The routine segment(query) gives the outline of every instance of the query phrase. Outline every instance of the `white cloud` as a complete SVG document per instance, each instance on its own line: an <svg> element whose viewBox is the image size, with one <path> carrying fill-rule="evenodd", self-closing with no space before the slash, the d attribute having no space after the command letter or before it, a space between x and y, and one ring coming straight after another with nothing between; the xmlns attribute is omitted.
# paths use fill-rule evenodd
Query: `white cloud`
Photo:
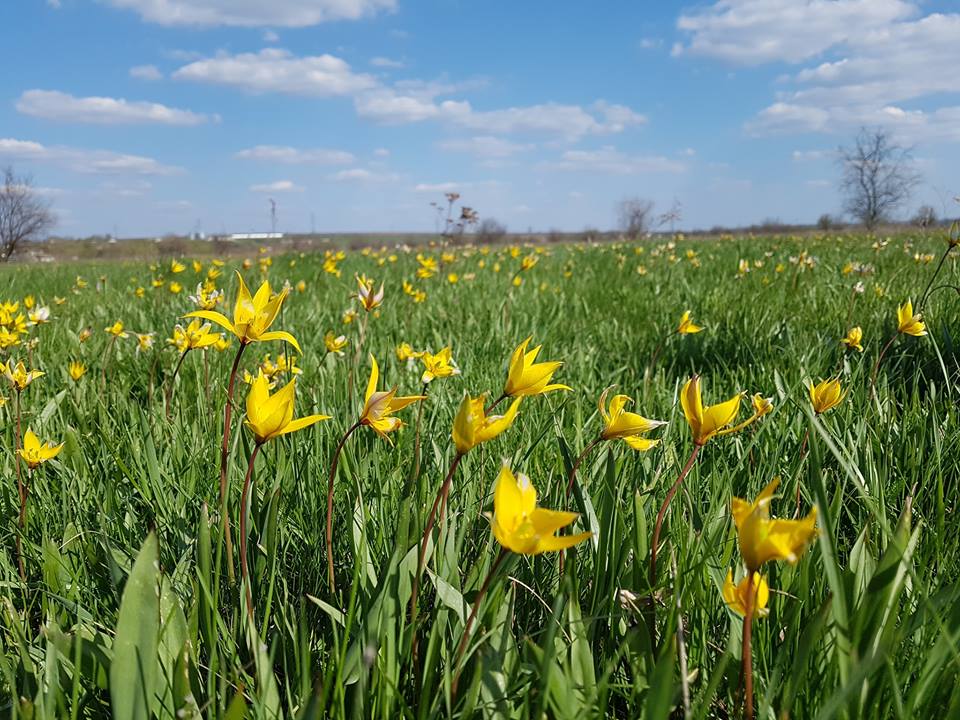
<svg viewBox="0 0 960 720"><path fill-rule="evenodd" d="M252 192L263 193L278 193L301 192L305 189L289 180L280 180L269 183L261 184L256 184L249 187Z"/></svg>
<svg viewBox="0 0 960 720"><path fill-rule="evenodd" d="M420 183L414 186L414 191L422 193L437 193L456 192L465 188L469 183L451 182L429 183Z"/></svg>
<svg viewBox="0 0 960 720"><path fill-rule="evenodd" d="M340 171L332 176L332 180L344 182L379 183L399 181L400 176L394 173L386 173L376 172L362 168L354 168Z"/></svg>
<svg viewBox="0 0 960 720"><path fill-rule="evenodd" d="M519 153L534 149L536 145L516 143L492 136L475 136L470 138L445 140L438 143L439 148L447 151L468 153L482 159L496 158L500 159L510 157Z"/></svg>
<svg viewBox="0 0 960 720"><path fill-rule="evenodd" d="M242 150L236 153L237 158L288 164L342 165L351 163L355 161L354 155L345 151L318 148L310 149L299 149L289 146L260 145Z"/></svg>
<svg viewBox="0 0 960 720"><path fill-rule="evenodd" d="M830 187L836 183L829 180L823 179L813 179L805 181L805 185L812 188L821 188Z"/></svg>
<svg viewBox="0 0 960 720"><path fill-rule="evenodd" d="M266 30L263 34L263 41L267 43L275 43L280 40L280 36L275 32L271 30Z"/></svg>
<svg viewBox="0 0 960 720"><path fill-rule="evenodd" d="M375 67L393 69L400 69L405 67L405 63L402 61L384 57L374 57L370 60L370 64Z"/></svg>
<svg viewBox="0 0 960 720"><path fill-rule="evenodd" d="M213 57L193 61L175 71L174 78L231 86L256 93L278 93L319 97L351 95L376 86L378 82L370 75L354 73L346 61L331 55L296 57L286 50L269 48L256 53L246 53L236 54L220 53Z"/></svg>
<svg viewBox="0 0 960 720"><path fill-rule="evenodd" d="M35 90L24 91L16 103L17 110L22 114L52 120L91 124L158 124L190 126L218 120L217 116L209 116L166 106L158 103L135 101L105 97L76 97L60 91Z"/></svg>
<svg viewBox="0 0 960 720"><path fill-rule="evenodd" d="M674 45L673 55L689 54L709 57L746 65L779 61L797 63L817 56L835 46L914 15L915 7L905 0L717 0L707 9L679 16L677 28L692 35L688 43Z"/></svg>
<svg viewBox="0 0 960 720"><path fill-rule="evenodd" d="M651 173L683 173L686 168L685 164L660 156L637 156L625 154L610 146L605 146L597 150L570 150L563 152L559 161L544 163L545 169L621 175L627 175Z"/></svg>
<svg viewBox="0 0 960 720"><path fill-rule="evenodd" d="M0 158L8 158L25 161L48 162L66 167L76 172L97 174L144 175L170 175L184 172L181 168L163 165L153 158L102 150L90 150L61 146L46 146L33 141L26 141L8 138L0 138Z"/></svg>
<svg viewBox="0 0 960 720"><path fill-rule="evenodd" d="M831 151L821 150L807 150L805 151L797 150L792 151L792 159L796 162L814 161L829 157L832 153Z"/></svg>
<svg viewBox="0 0 960 720"><path fill-rule="evenodd" d="M162 79L163 75L159 69L154 65L147 64L149 65L139 65L130 68L129 75L134 78L151 81L156 81Z"/></svg>
<svg viewBox="0 0 960 720"><path fill-rule="evenodd" d="M390 151L385 148L378 148L373 151L374 156L381 158L385 158L390 156Z"/></svg>
<svg viewBox="0 0 960 720"><path fill-rule="evenodd" d="M353 20L372 15L380 11L391 11L397 6L395 0L271 0L267 2L260 0L104 0L114 7L136 11L144 20L164 25L229 26L254 27L306 27L334 20Z"/></svg>

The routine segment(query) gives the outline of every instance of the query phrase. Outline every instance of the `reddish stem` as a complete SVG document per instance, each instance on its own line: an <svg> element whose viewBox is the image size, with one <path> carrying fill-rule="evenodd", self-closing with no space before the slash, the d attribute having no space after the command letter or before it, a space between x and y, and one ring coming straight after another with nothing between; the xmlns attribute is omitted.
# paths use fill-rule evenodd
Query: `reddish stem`
<svg viewBox="0 0 960 720"><path fill-rule="evenodd" d="M679 489L683 481L691 469L702 445L695 444L694 449L673 485L666 495L657 515L651 545L650 576L651 589L656 585L656 570L657 554L661 531L665 515L672 500Z"/></svg>
<svg viewBox="0 0 960 720"><path fill-rule="evenodd" d="M262 444L257 441L250 456L242 490L239 533L240 553L240 559L242 579L244 585L247 609L251 619L253 615L253 607L251 586L248 569L247 548L247 531L246 522L249 493L252 483L252 476L255 460Z"/></svg>
<svg viewBox="0 0 960 720"><path fill-rule="evenodd" d="M335 592L334 568L332 546L333 524L332 511L333 513L334 483L340 455L347 439L362 424L359 419L343 435L337 445L332 460L328 480L326 530L326 542L328 581L331 593Z"/></svg>
<svg viewBox="0 0 960 720"><path fill-rule="evenodd" d="M220 479L220 507L223 520L223 528L227 560L228 576L231 583L235 580L235 574L233 562L228 503L227 468L231 430L231 425L234 385L241 357L247 344L242 339L232 366L228 382L227 397L224 410L224 426L221 450Z"/></svg>
<svg viewBox="0 0 960 720"><path fill-rule="evenodd" d="M749 580L742 634L742 673L744 684L744 720L753 720L754 715L753 708L753 685L752 662L752 619L755 593L753 576L751 572Z"/></svg>

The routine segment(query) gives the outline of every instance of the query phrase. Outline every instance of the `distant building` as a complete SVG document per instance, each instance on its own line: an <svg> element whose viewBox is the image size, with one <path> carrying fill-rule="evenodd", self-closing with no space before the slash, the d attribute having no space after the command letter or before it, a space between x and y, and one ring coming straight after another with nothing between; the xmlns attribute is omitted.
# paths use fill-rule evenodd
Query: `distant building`
<svg viewBox="0 0 960 720"><path fill-rule="evenodd" d="M284 234L279 232L257 232L253 233L234 233L227 236L227 239L235 241L236 240L274 240L283 239Z"/></svg>

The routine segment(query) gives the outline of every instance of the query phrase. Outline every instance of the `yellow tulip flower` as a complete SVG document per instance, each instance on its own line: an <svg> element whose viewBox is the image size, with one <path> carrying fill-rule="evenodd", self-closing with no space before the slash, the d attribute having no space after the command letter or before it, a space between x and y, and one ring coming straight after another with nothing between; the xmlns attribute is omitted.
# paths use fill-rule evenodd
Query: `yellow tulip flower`
<svg viewBox="0 0 960 720"><path fill-rule="evenodd" d="M812 405L815 411L818 415L823 413L838 405L846 395L846 391L842 391L839 379L822 380L816 386L811 382L809 385L809 393Z"/></svg>
<svg viewBox="0 0 960 720"><path fill-rule="evenodd" d="M908 299L905 304L897 307L898 332L918 337L927 335L925 324L922 320L920 314L913 315L912 301Z"/></svg>
<svg viewBox="0 0 960 720"><path fill-rule="evenodd" d="M316 414L294 419L295 378L275 394L270 395L268 378L261 371L252 383L247 397L245 424L253 433L259 445L273 438L300 430L323 420L329 419L329 416Z"/></svg>
<svg viewBox="0 0 960 720"><path fill-rule="evenodd" d="M531 396L557 390L572 390L569 386L561 384L550 384L553 375L563 362L556 361L537 363L535 361L540 351L541 345L536 347L528 352L527 348L533 336L529 336L515 350L511 359L506 383L503 392L503 396L516 397Z"/></svg>
<svg viewBox="0 0 960 720"><path fill-rule="evenodd" d="M645 438L645 434L658 427L667 424L663 421L648 419L638 414L624 410L626 406L633 402L631 398L622 394L615 395L610 401L608 410L606 401L608 394L612 387L607 387L600 396L598 404L599 410L605 424L601 437L605 440L614 439L621 439L632 448L641 451L647 451L658 444L660 440Z"/></svg>
<svg viewBox="0 0 960 720"><path fill-rule="evenodd" d="M434 355L428 352L423 352L420 358L425 368L421 378L421 383L426 384L437 378L444 378L460 374L460 370L452 358L452 351L449 346L444 348Z"/></svg>
<svg viewBox="0 0 960 720"><path fill-rule="evenodd" d="M34 469L44 462L48 461L57 455L63 449L64 443L55 446L51 443L41 444L37 437L29 427L23 438L23 447L17 451L20 456L27 464L30 469Z"/></svg>
<svg viewBox="0 0 960 720"><path fill-rule="evenodd" d="M333 331L330 331L325 334L324 341L327 352L331 353L335 353L342 356L344 354L343 350L347 346L348 341L345 335L335 336Z"/></svg>
<svg viewBox="0 0 960 720"><path fill-rule="evenodd" d="M780 482L780 478L775 478L761 492L753 502L734 497L731 506L731 510L737 530L741 555L749 572L755 572L766 562L773 560L785 560L790 563L795 563L816 534L816 507L805 517L798 520L770 519L770 506L774 493Z"/></svg>
<svg viewBox="0 0 960 720"><path fill-rule="evenodd" d="M862 339L863 335L861 327L857 326L850 329L845 337L840 342L849 349L854 349L862 353L864 349L862 345Z"/></svg>
<svg viewBox="0 0 960 720"><path fill-rule="evenodd" d="M773 408L772 398L765 398L759 393L755 393L752 398L752 403L754 410L754 416L757 418L761 417L771 412Z"/></svg>
<svg viewBox="0 0 960 720"><path fill-rule="evenodd" d="M577 513L549 510L537 507L537 493L528 477L522 474L515 476L507 466L503 466L497 479L494 492L494 511L491 520L492 531L497 542L506 549L519 554L532 555L569 548L591 537L592 533L585 532L574 535L555 536L558 530L573 523L578 517Z"/></svg>
<svg viewBox="0 0 960 720"><path fill-rule="evenodd" d="M220 334L210 332L211 328L210 323L201 324L200 318L193 318L186 328L178 324L174 328L172 337L167 340L168 344L175 346L179 352L184 352L194 349L201 349L215 345L220 340Z"/></svg>
<svg viewBox="0 0 960 720"><path fill-rule="evenodd" d="M746 422L734 427L728 427L736 420L743 392L739 393L727 401L712 406L704 407L702 401L699 376L693 376L685 385L681 393L681 405L686 419L692 431L694 443L700 446L705 445L711 438L740 430L755 419L756 415Z"/></svg>
<svg viewBox="0 0 960 720"><path fill-rule="evenodd" d="M22 361L13 366L11 359L8 363L2 366L4 375L16 390L18 393L21 392L35 380L46 374L42 371L34 370L27 371Z"/></svg>
<svg viewBox="0 0 960 720"><path fill-rule="evenodd" d="M117 338L125 339L130 336L124 330L124 326L122 322L118 320L111 326L105 328L105 332L110 334Z"/></svg>
<svg viewBox="0 0 960 720"><path fill-rule="evenodd" d="M485 396L473 397L466 393L453 423L452 435L455 446L459 454L465 454L481 443L489 441L510 427L516 417L522 398L516 398L511 404L506 413L502 415L487 415L484 406Z"/></svg>
<svg viewBox="0 0 960 720"><path fill-rule="evenodd" d="M68 371L70 376L74 382L79 381L86 372L87 368L83 363L77 361L69 362Z"/></svg>
<svg viewBox="0 0 960 720"><path fill-rule="evenodd" d="M723 598L728 607L741 617L745 617L748 603L752 608L752 617L763 617L768 615L769 611L766 607L769 599L769 587L765 578L756 572L752 573L753 586L751 589L750 576L746 576L738 583L734 584L732 571L728 571L723 587ZM754 593L751 599L749 593Z"/></svg>
<svg viewBox="0 0 960 720"><path fill-rule="evenodd" d="M371 311L378 307L382 304L384 296L384 287L382 282L379 290L374 291L374 281L363 276L356 276L359 289L356 297L367 312Z"/></svg>
<svg viewBox="0 0 960 720"><path fill-rule="evenodd" d="M679 334L694 334L703 330L703 327L697 325L690 320L690 310L683 312L676 332Z"/></svg>
<svg viewBox="0 0 960 720"><path fill-rule="evenodd" d="M398 361L403 362L422 357L424 353L421 351L415 351L409 343L405 342L401 342L395 350Z"/></svg>
<svg viewBox="0 0 960 720"><path fill-rule="evenodd" d="M218 312L209 310L198 310L185 314L185 318L199 318L211 321L219 325L237 337L242 345L254 342L263 342L275 340L282 340L292 345L297 351L301 352L298 342L290 333L283 331L269 331L287 294L284 290L274 296L268 282L263 282L255 294L251 295L238 271L239 289L232 322L224 315Z"/></svg>
<svg viewBox="0 0 960 720"><path fill-rule="evenodd" d="M379 379L379 370L378 365L374 357L370 354L371 366L371 372L365 395L365 404L360 419L360 424L369 426L383 438L390 441L388 434L394 431L403 425L402 421L391 414L419 400L425 399L425 395L407 396L396 396L397 387L387 391L377 391L376 387Z"/></svg>

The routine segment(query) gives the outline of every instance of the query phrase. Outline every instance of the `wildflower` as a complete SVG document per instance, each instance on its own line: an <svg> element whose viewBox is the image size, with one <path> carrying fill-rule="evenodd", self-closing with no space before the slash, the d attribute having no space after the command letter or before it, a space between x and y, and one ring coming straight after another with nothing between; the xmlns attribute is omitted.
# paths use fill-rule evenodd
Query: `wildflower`
<svg viewBox="0 0 960 720"><path fill-rule="evenodd" d="M188 297L200 310L212 310L216 308L217 304L223 301L223 293L213 289L207 290L202 283L198 283L196 290L196 294Z"/></svg>
<svg viewBox="0 0 960 720"><path fill-rule="evenodd" d="M168 286L168 289L171 294L179 294L183 289L180 283L175 281L171 281Z"/></svg>
<svg viewBox="0 0 960 720"><path fill-rule="evenodd" d="M850 329L845 337L841 341L842 344L847 346L848 349L855 349L860 352L863 353L862 340L862 331L861 327L857 326Z"/></svg>
<svg viewBox="0 0 960 720"><path fill-rule="evenodd" d="M305 280L301 280L297 282L295 288L298 293L302 293L306 291L307 286Z"/></svg>
<svg viewBox="0 0 960 720"><path fill-rule="evenodd" d="M681 335L686 334L694 334L703 330L703 327L695 324L690 320L690 310L684 312L681 318L676 332Z"/></svg>
<svg viewBox="0 0 960 720"><path fill-rule="evenodd" d="M50 318L50 311L49 307L43 306L39 306L28 312L29 325L39 325L48 322Z"/></svg>
<svg viewBox="0 0 960 720"><path fill-rule="evenodd" d="M425 354L421 351L415 351L409 343L405 342L401 342L395 350L398 361L403 362L422 357Z"/></svg>
<svg viewBox="0 0 960 720"><path fill-rule="evenodd" d="M201 324L200 318L194 318L185 328L178 323L174 328L172 337L167 339L167 343L174 346L181 353L194 349L200 349L212 346L220 340L221 335L210 332L211 328L210 323Z"/></svg>
<svg viewBox="0 0 960 720"><path fill-rule="evenodd" d="M239 289L232 322L224 315L218 312L209 310L199 310L187 313L186 318L201 318L218 324L237 337L242 345L254 342L262 342L274 340L282 340L290 344L300 353L300 346L294 337L286 331L269 331L286 296L286 292L282 291L276 295L272 294L269 282L263 282L255 294L251 295L238 271Z"/></svg>
<svg viewBox="0 0 960 720"><path fill-rule="evenodd" d="M702 401L699 376L693 376L685 385L681 393L681 405L686 419L692 431L694 443L699 446L705 445L712 437L730 433L738 430L753 421L754 417L738 427L729 427L737 418L740 403L743 393L738 393L727 401L712 406L704 407Z"/></svg>
<svg viewBox="0 0 960 720"><path fill-rule="evenodd" d="M23 302L25 309L29 310L33 308L35 304L35 299L33 295L28 295L24 297Z"/></svg>
<svg viewBox="0 0 960 720"><path fill-rule="evenodd" d="M535 361L540 351L541 345L528 352L527 347L531 340L532 336L524 340L515 350L511 359L506 383L503 392L503 396L518 397L537 395L556 390L572 390L569 386L561 384L550 384L553 375L563 362L556 361L537 363Z"/></svg>
<svg viewBox="0 0 960 720"><path fill-rule="evenodd" d="M772 412L773 408L772 398L767 398L759 393L755 393L752 398L752 405L754 409L754 414L756 418L762 417L771 412Z"/></svg>
<svg viewBox="0 0 960 720"><path fill-rule="evenodd" d="M534 255L529 255L522 258L521 263L521 271L527 271L533 268L538 262L539 258Z"/></svg>
<svg viewBox="0 0 960 720"><path fill-rule="evenodd" d="M349 324L353 322L358 316L357 311L353 308L349 308L343 312L342 317L342 322L345 324Z"/></svg>
<svg viewBox="0 0 960 720"><path fill-rule="evenodd" d="M145 295L145 290L142 286L138 286L135 290L134 293L137 298L141 299L146 296Z"/></svg>
<svg viewBox="0 0 960 720"><path fill-rule="evenodd" d="M222 334L218 334L217 339L213 346L218 352L222 352L226 350L230 345L230 339Z"/></svg>
<svg viewBox="0 0 960 720"><path fill-rule="evenodd" d="M109 333L116 338L126 339L130 335L124 331L124 326L122 322L118 320L111 326L105 328L105 332Z"/></svg>
<svg viewBox="0 0 960 720"><path fill-rule="evenodd" d="M331 353L335 353L341 356L344 355L343 349L347 346L348 341L345 335L335 336L333 331L328 331L324 337L324 341L327 352Z"/></svg>
<svg viewBox="0 0 960 720"><path fill-rule="evenodd" d="M64 443L55 446L51 443L42 444L29 427L23 437L23 447L17 450L17 452L31 470L36 468L41 464L55 457L62 450Z"/></svg>
<svg viewBox="0 0 960 720"><path fill-rule="evenodd" d="M769 587L765 579L757 572L752 573L753 587L750 587L750 576L745 576L738 584L734 584L732 571L728 571L723 587L723 599L730 609L742 617L746 615L748 604L752 609L751 616L756 617L765 617L770 611L766 608L769 598ZM747 594L753 593L752 597Z"/></svg>
<svg viewBox="0 0 960 720"><path fill-rule="evenodd" d="M816 386L811 382L809 385L809 392L812 405L815 411L819 415L831 409L839 404L845 396L846 392L842 391L839 379L834 378L829 380L821 380Z"/></svg>
<svg viewBox="0 0 960 720"><path fill-rule="evenodd" d="M499 473L494 490L494 511L490 521L494 537L504 548L518 554L532 555L569 548L591 537L592 533L588 532L561 536L554 535L558 530L573 523L578 517L577 513L549 510L537 507L537 493L529 478L522 474L515 475L505 464Z"/></svg>
<svg viewBox="0 0 960 720"><path fill-rule="evenodd" d="M53 298L53 301L55 305L62 305L66 302L66 298L64 297L56 296L56 294Z"/></svg>
<svg viewBox="0 0 960 720"><path fill-rule="evenodd" d="M387 391L377 391L377 384L379 377L379 369L375 358L371 355L371 372L365 395L365 404L360 419L360 424L369 426L383 438L389 441L388 434L402 426L402 421L391 414L419 400L425 399L424 395L410 396L396 396L397 387Z"/></svg>
<svg viewBox="0 0 960 720"><path fill-rule="evenodd" d="M273 438L305 428L320 421L329 419L329 416L316 414L294 419L295 378L276 393L270 396L268 379L261 371L252 383L247 397L245 425L253 432L257 443L261 444Z"/></svg>
<svg viewBox="0 0 960 720"><path fill-rule="evenodd" d="M356 276L359 288L356 296L365 310L369 312L378 307L382 304L384 295L384 287L382 282L378 291L374 292L374 281L363 276Z"/></svg>
<svg viewBox="0 0 960 720"><path fill-rule="evenodd" d="M749 572L757 572L766 561L785 560L790 563L796 562L816 533L816 507L805 517L798 520L770 519L770 506L774 493L780 482L780 478L774 478L761 492L753 502L734 497L730 507L738 533L738 538L741 555Z"/></svg>
<svg viewBox="0 0 960 720"><path fill-rule="evenodd" d="M175 259L171 261L170 271L175 274L183 272L187 266Z"/></svg>
<svg viewBox="0 0 960 720"><path fill-rule="evenodd" d="M897 307L898 328L898 332L918 337L927 335L925 324L922 320L920 314L913 315L912 301L908 299L905 304Z"/></svg>
<svg viewBox="0 0 960 720"><path fill-rule="evenodd" d="M78 361L71 361L68 366L68 372L71 378L74 382L78 382L86 372L87 368L84 364Z"/></svg>
<svg viewBox="0 0 960 720"><path fill-rule="evenodd" d="M452 357L452 351L449 346L444 348L436 354L432 354L428 352L421 353L420 358L424 365L425 369L421 378L421 383L426 384L437 378L443 378L461 374L460 371Z"/></svg>
<svg viewBox="0 0 960 720"><path fill-rule="evenodd" d="M154 333L137 333L135 334L137 341L136 351L137 353L149 351L154 346Z"/></svg>
<svg viewBox="0 0 960 720"><path fill-rule="evenodd" d="M0 366L3 370L4 375L18 393L22 392L35 380L46 374L42 371L36 370L27 370L22 361L13 366L13 361L11 360L4 365Z"/></svg>
<svg viewBox="0 0 960 720"><path fill-rule="evenodd" d="M93 333L92 328L88 327L80 331L78 335L78 339L80 343L85 343L91 337Z"/></svg>
<svg viewBox="0 0 960 720"><path fill-rule="evenodd" d="M447 279L449 284L455 284L459 282L459 274L451 272L447 275Z"/></svg>
<svg viewBox="0 0 960 720"><path fill-rule="evenodd" d="M661 421L648 419L636 413L625 411L626 406L632 402L631 398L622 394L615 395L610 401L608 410L606 399L611 387L604 390L599 399L598 405L600 413L604 421L604 429L601 436L604 440L621 439L632 448L641 451L647 451L658 444L659 440L643 437L646 433L667 423Z"/></svg>
<svg viewBox="0 0 960 720"><path fill-rule="evenodd" d="M459 454L465 454L481 443L489 441L511 426L517 414L522 398L518 397L511 404L506 413L502 415L488 415L484 407L485 396L473 397L466 393L453 423L452 435L455 446Z"/></svg>

